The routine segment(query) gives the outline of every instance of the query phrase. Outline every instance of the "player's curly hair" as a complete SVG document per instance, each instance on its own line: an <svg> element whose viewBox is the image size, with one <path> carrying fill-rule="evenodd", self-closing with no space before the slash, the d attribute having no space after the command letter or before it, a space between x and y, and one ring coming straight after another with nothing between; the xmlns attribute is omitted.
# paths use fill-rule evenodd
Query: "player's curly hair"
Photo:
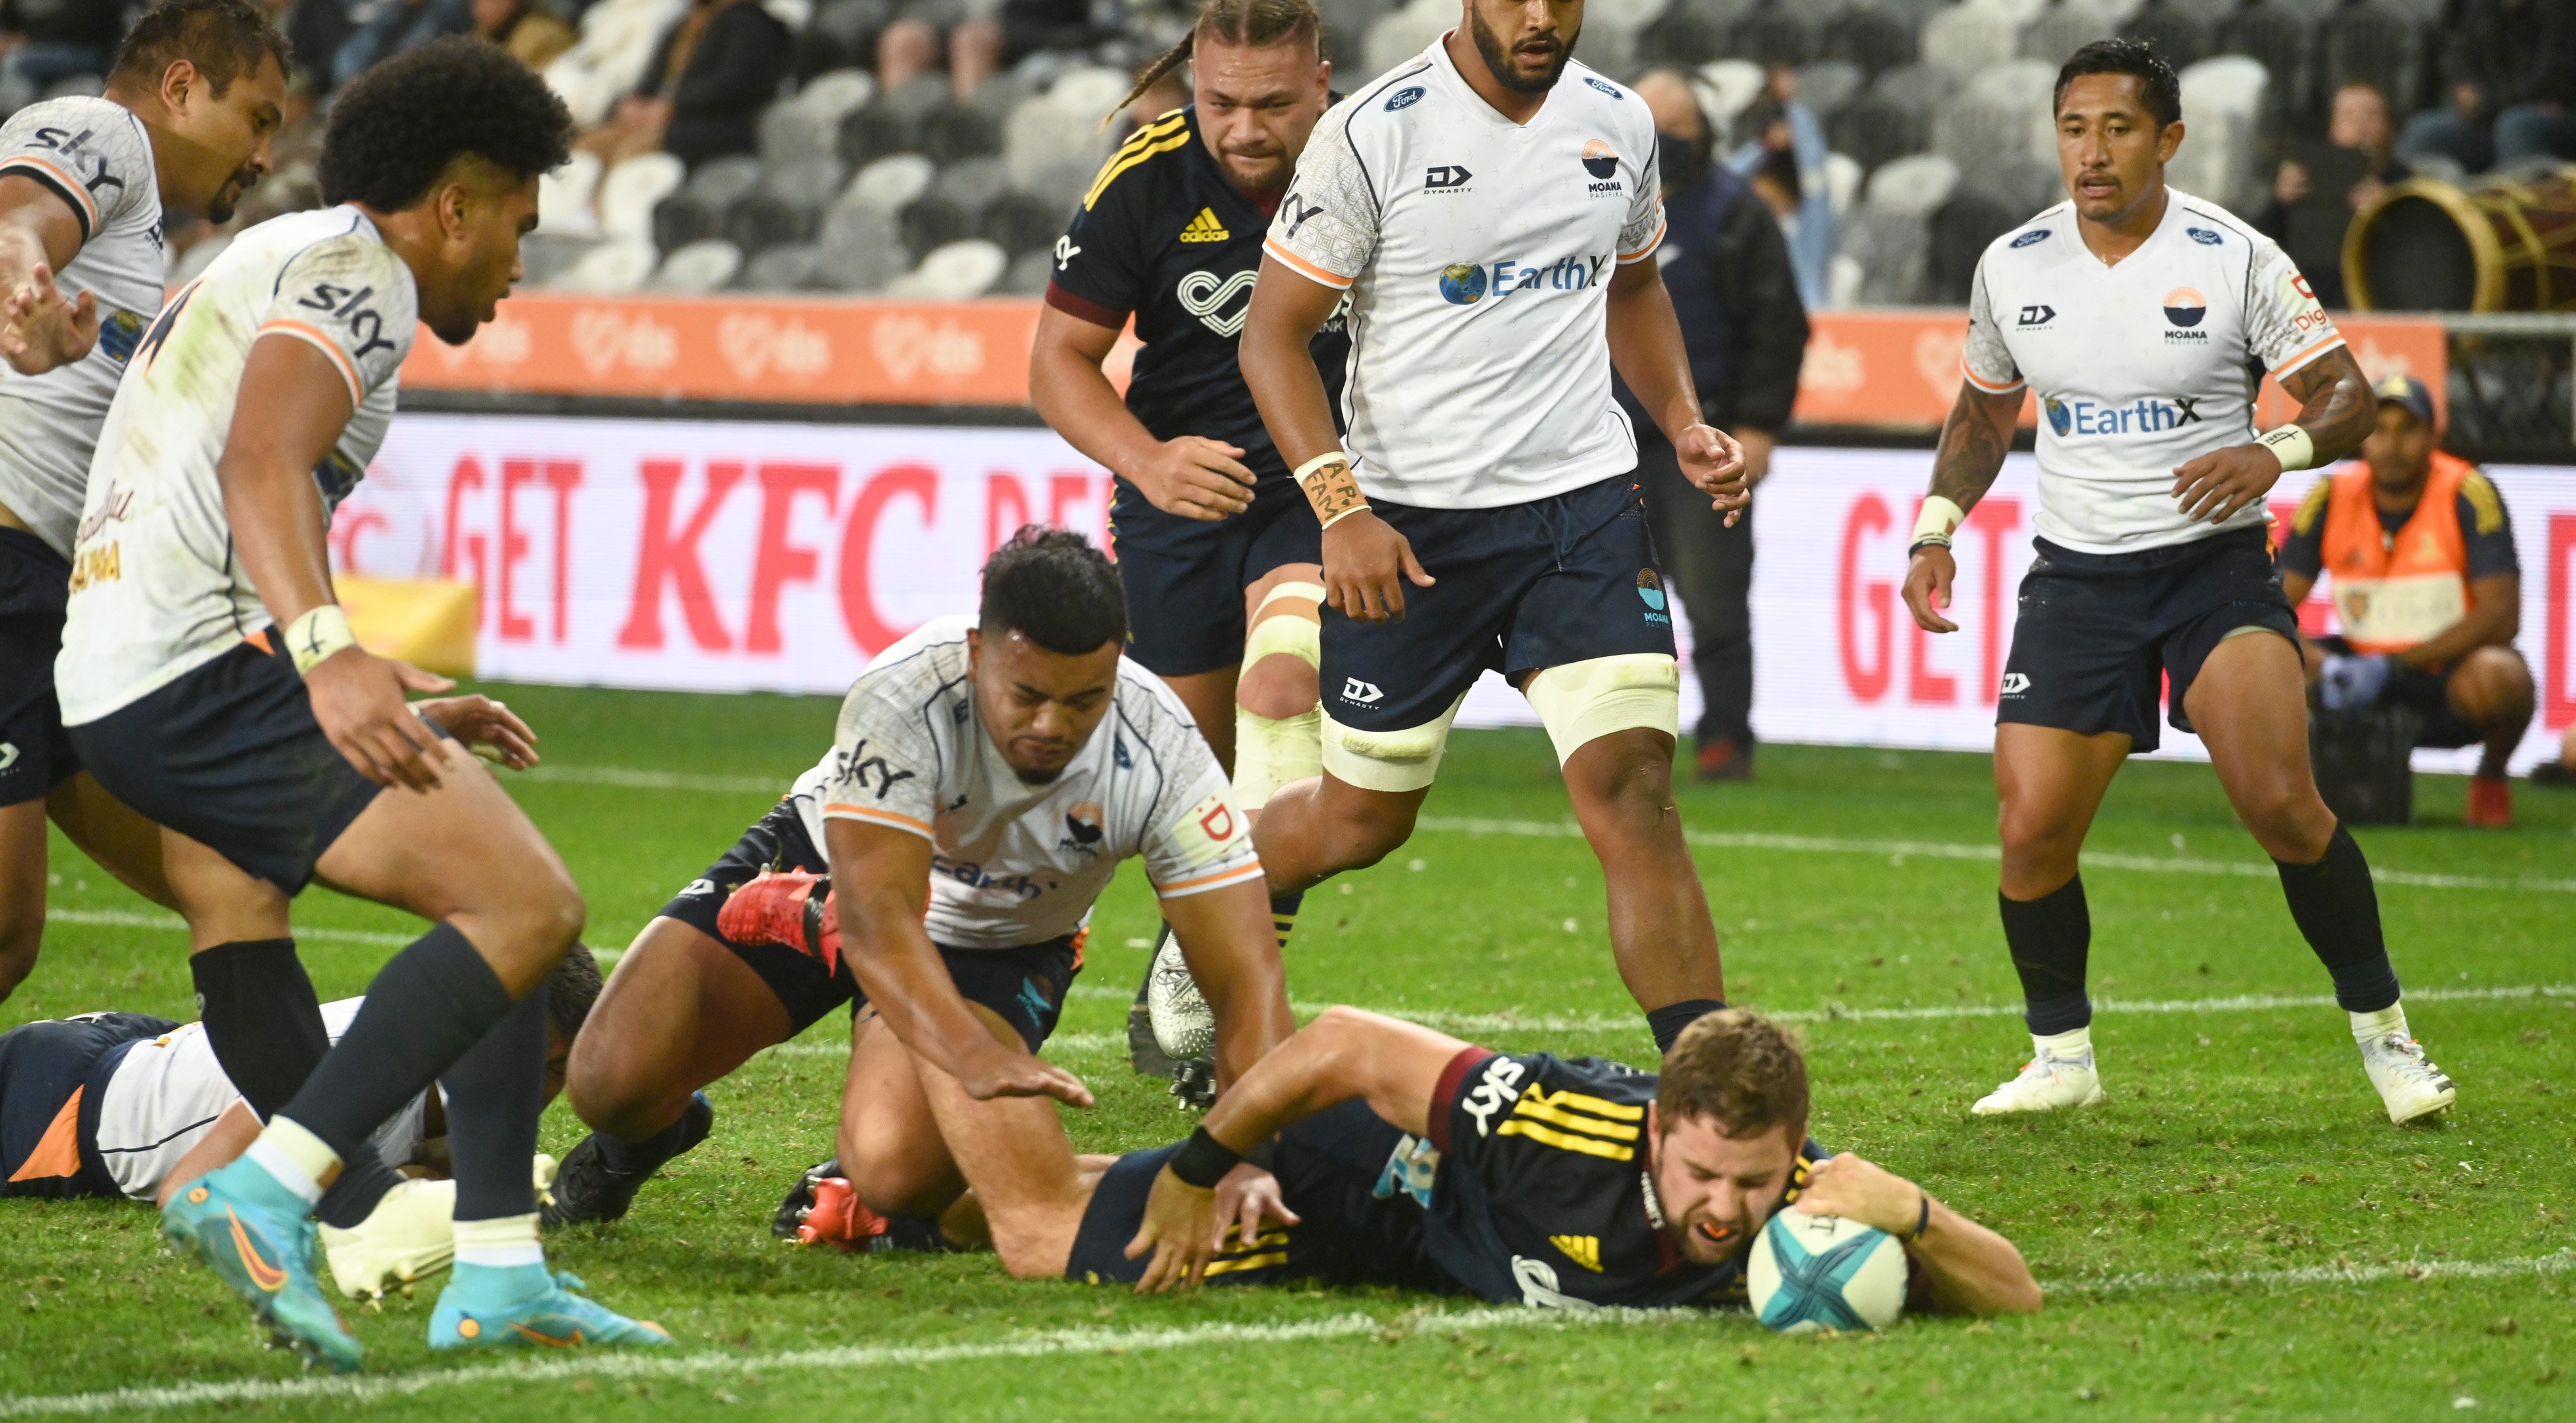
<svg viewBox="0 0 2576 1423"><path fill-rule="evenodd" d="M1024 526L996 550L983 570L980 623L988 633L1016 630L1049 651L1068 655L1089 654L1112 640L1123 644L1129 631L1122 584L1115 566L1080 533L1032 524Z"/></svg>
<svg viewBox="0 0 2576 1423"><path fill-rule="evenodd" d="M536 73L500 47L465 34L434 41L367 69L341 91L331 110L320 165L321 194L326 205L354 201L385 212L404 210L423 199L458 156L472 154L524 179L550 172L569 158L574 123L564 104Z"/></svg>
<svg viewBox="0 0 2576 1423"><path fill-rule="evenodd" d="M1232 45L1258 47L1300 41L1310 44L1321 58L1321 16L1313 0L1202 0L1191 31L1141 71L1134 85L1102 121L1104 127L1171 72L1190 60L1201 34Z"/></svg>
<svg viewBox="0 0 2576 1423"><path fill-rule="evenodd" d="M1685 1118L1706 1119L1732 1139L1755 1138L1782 1124L1802 1135L1809 1115L1810 1095L1806 1067L1800 1047L1784 1030L1749 1010L1730 1008L1703 1015L1683 1030L1663 1059L1657 1097L1659 1127L1667 1133Z"/></svg>
<svg viewBox="0 0 2576 1423"><path fill-rule="evenodd" d="M166 0L146 11L126 34L110 71L110 82L115 85L157 87L170 65L185 59L206 79L218 99L236 79L255 73L264 57L274 57L282 74L291 69L293 55L288 39L274 28L260 7L245 0Z"/></svg>
<svg viewBox="0 0 2576 1423"><path fill-rule="evenodd" d="M568 1042L576 1037L584 1025L603 988L602 972L593 953L586 945L576 942L560 961L545 983L547 1013L551 1026Z"/></svg>
<svg viewBox="0 0 2576 1423"><path fill-rule="evenodd" d="M2062 105L2067 88L2076 77L2101 74L2126 75L2140 80L2144 106L2159 130L2181 119L2181 97L2178 76L2170 63L2147 41L2123 37L2090 42L2077 50L2063 65L2055 83L2052 106Z"/></svg>

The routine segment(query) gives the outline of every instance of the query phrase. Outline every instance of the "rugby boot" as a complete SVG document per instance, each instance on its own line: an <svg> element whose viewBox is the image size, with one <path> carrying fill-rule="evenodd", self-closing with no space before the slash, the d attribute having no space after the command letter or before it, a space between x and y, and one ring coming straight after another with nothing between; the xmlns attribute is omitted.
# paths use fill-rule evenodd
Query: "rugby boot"
<svg viewBox="0 0 2576 1423"><path fill-rule="evenodd" d="M429 1323L428 1340L432 1350L540 1347L564 1348L587 1344L630 1346L668 1346L670 1335L654 1322L629 1319L578 1293L587 1287L574 1274L550 1272L544 1265L486 1266L460 1264L439 1298Z"/></svg>
<svg viewBox="0 0 2576 1423"><path fill-rule="evenodd" d="M2072 1057L2042 1051L2026 1063L2018 1075L1972 1105L1974 1115L1999 1115L2087 1107L2101 1102L2104 1096L2091 1052Z"/></svg>
<svg viewBox="0 0 2576 1423"><path fill-rule="evenodd" d="M2464 817L2464 824L2473 828L2510 828L2513 823L2512 799L2509 781L2503 775L2481 775L2471 778Z"/></svg>
<svg viewBox="0 0 2576 1423"><path fill-rule="evenodd" d="M1149 959L1144 979L1140 982L1128 1016L1127 1033L1131 1069L1138 1075L1169 1081L1179 1063L1163 1051L1157 1040L1149 999L1160 957L1159 951ZM1169 936L1169 926L1165 923L1155 941L1159 945Z"/></svg>
<svg viewBox="0 0 2576 1423"><path fill-rule="evenodd" d="M694 1093L680 1120L650 1142L635 1145L613 1144L596 1132L584 1138L562 1161L551 1183L550 1198L541 1196L540 1219L544 1228L583 1222L610 1222L623 1218L641 1186L665 1164L701 1144L711 1132L713 1109L703 1092ZM613 1152L631 1155L646 1150L659 1158L640 1168L621 1169L609 1160Z"/></svg>
<svg viewBox="0 0 2576 1423"><path fill-rule="evenodd" d="M330 1270L343 1295L355 1298L376 1298L449 1267L454 1253L453 1211L455 1182L406 1179L391 1188L360 1224L347 1230L321 1225L319 1236Z"/></svg>
<svg viewBox="0 0 2576 1423"><path fill-rule="evenodd" d="M2401 1124L2451 1110L2457 1096L2454 1082L2429 1060L2421 1046L2401 1028L2358 1042L2367 1076L2380 1094L2392 1123Z"/></svg>
<svg viewBox="0 0 2576 1423"><path fill-rule="evenodd" d="M309 1363L342 1373L357 1369L364 1352L329 1303L312 1268L314 1229L306 1203L246 1155L180 1189L162 1211L161 1230L171 1243L203 1260L249 1307L277 1345L292 1348Z"/></svg>
<svg viewBox="0 0 2576 1423"><path fill-rule="evenodd" d="M813 1204L799 1220L794 1238L797 1243L808 1245L825 1244L849 1252L871 1253L887 1248L888 1220L862 1203L846 1178L831 1175L815 1183Z"/></svg>
<svg viewBox="0 0 2576 1423"><path fill-rule="evenodd" d="M1694 760L1695 777L1702 782L1746 782L1753 779L1753 757L1750 748L1728 739L1714 738L1696 748Z"/></svg>
<svg viewBox="0 0 2576 1423"><path fill-rule="evenodd" d="M840 936L827 876L804 871L767 871L735 889L719 909L717 927L721 936L739 945L773 944L787 946L820 961L827 972L838 972Z"/></svg>

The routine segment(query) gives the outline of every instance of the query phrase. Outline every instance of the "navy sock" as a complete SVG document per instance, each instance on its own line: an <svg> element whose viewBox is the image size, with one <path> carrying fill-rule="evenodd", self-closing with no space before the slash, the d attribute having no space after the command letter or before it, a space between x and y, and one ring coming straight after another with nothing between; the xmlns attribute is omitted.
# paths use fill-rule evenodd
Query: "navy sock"
<svg viewBox="0 0 2576 1423"><path fill-rule="evenodd" d="M2079 873L2059 889L2032 901L2017 901L1998 893L1999 908L2007 944L2025 995L2025 1020L2031 1034L2044 1037L2089 1026L2092 1010L2085 988L2090 935L2089 909Z"/></svg>
<svg viewBox="0 0 2576 1423"><path fill-rule="evenodd" d="M474 1048L515 1005L511 995L462 933L443 921L394 957L379 972L350 1028L281 1112L319 1137L346 1162L355 1158L378 1127ZM542 1092L541 1078L531 1088Z"/></svg>
<svg viewBox="0 0 2576 1423"><path fill-rule="evenodd" d="M1724 1009L1725 1002L1713 999L1693 999L1679 1001L1649 1011L1647 1015L1659 1054L1667 1052L1685 1029L1706 1014Z"/></svg>
<svg viewBox="0 0 2576 1423"><path fill-rule="evenodd" d="M2334 980L2337 1003L2348 1012L2376 1012L2398 1002L2400 986L2386 951L2374 886L2364 854L2339 821L2323 857L2309 865L2275 862L2293 919Z"/></svg>
<svg viewBox="0 0 2576 1423"><path fill-rule="evenodd" d="M888 1215L888 1228L885 1238L891 1249L943 1253L956 1250L941 1232L937 1217L924 1215Z"/></svg>
<svg viewBox="0 0 2576 1423"><path fill-rule="evenodd" d="M253 1111L265 1121L290 1100L331 1048L315 991L290 938L222 943L190 957L201 1019L220 1066ZM316 1212L326 1224L345 1229L361 1223L399 1178L369 1145L344 1156L343 1169L320 1199Z"/></svg>
<svg viewBox="0 0 2576 1423"><path fill-rule="evenodd" d="M447 1095L450 1148L457 1193L452 1218L461 1221L496 1219L530 1214L538 1210L531 1168L543 1109L548 1017L545 991L541 988L518 1002L439 1079Z"/></svg>
<svg viewBox="0 0 2576 1423"><path fill-rule="evenodd" d="M711 1131L711 1109L701 1112L685 1108L681 1116L662 1130L640 1142L629 1143L596 1131L601 1161L612 1170L628 1175L647 1175L699 1145ZM691 1107L707 1102L703 1093L695 1093Z"/></svg>

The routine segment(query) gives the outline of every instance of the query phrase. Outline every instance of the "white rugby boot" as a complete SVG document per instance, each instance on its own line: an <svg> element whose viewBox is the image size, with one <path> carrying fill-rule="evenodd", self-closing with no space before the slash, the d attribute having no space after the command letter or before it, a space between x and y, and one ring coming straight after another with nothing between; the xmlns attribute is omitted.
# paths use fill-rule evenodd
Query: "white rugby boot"
<svg viewBox="0 0 2576 1423"><path fill-rule="evenodd" d="M2351 1013L2349 1017L2368 1078L2380 1094L2392 1124L2402 1124L2452 1109L2456 1099L2456 1085L2435 1065L2409 1033L2401 1004L2375 1013Z"/></svg>
<svg viewBox="0 0 2576 1423"><path fill-rule="evenodd" d="M1177 1062L1209 1057L1215 1044L1214 1015L1191 975L1175 934L1166 929L1157 947L1148 979L1147 1005L1154 1038L1163 1052Z"/></svg>
<svg viewBox="0 0 2576 1423"><path fill-rule="evenodd" d="M2034 1054L2018 1075L1972 1105L1973 1115L2000 1115L2088 1107L2104 1100L2087 1027L2056 1035L2033 1036Z"/></svg>
<svg viewBox="0 0 2576 1423"><path fill-rule="evenodd" d="M454 1181L406 1179L393 1186L359 1226L343 1230L323 1224L318 1232L334 1279L344 1294L353 1298L377 1297L449 1267L454 1255Z"/></svg>

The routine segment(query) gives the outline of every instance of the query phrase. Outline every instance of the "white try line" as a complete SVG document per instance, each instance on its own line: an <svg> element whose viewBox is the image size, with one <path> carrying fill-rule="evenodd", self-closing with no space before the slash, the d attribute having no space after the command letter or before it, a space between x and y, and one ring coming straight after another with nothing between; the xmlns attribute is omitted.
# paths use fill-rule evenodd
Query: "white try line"
<svg viewBox="0 0 2576 1423"><path fill-rule="evenodd" d="M1707 1318L1698 1310L1557 1310L1485 1308L1469 1310L1424 1309L1386 1318L1356 1312L1305 1321L1130 1330L1077 1329L988 1342L831 1348L752 1355L710 1351L677 1355L602 1352L567 1358L388 1375L240 1381L0 1398L0 1418L118 1413L237 1404L331 1400L363 1402L458 1387L548 1383L581 1378L662 1379L815 1371L851 1373L979 1361L1100 1356L1214 1347L1280 1345L1349 1339L1439 1338L1510 1329L1628 1329L1684 1326ZM2239 1272L2141 1273L2045 1281L2049 1295L2112 1295L2216 1288L2296 1288L2512 1278L2576 1272L2576 1251L2485 1261L2409 1262L2377 1266L2336 1265Z"/></svg>
<svg viewBox="0 0 2576 1423"><path fill-rule="evenodd" d="M1534 1015L1512 1010L1483 1013L1409 1007L1384 1007L1367 1010L1452 1033L1491 1033L1646 1034L1643 1015ZM1816 1009L1761 1010L1774 1022L1814 1023L1943 1020L2022 1016L2025 1007L2017 1003L1979 1003L1941 1006L1862 1008L1834 1005ZM2244 995L2195 999L2144 1000L2096 999L2091 1006L2096 1014L2217 1014L2335 1007L2332 994L2313 995ZM2406 1003L2486 1003L2576 999L2576 985L2550 984L2410 991L2404 995ZM1047 1044L1073 1053L1126 1049L1124 1033L1075 1032L1055 1034ZM799 1042L784 1044L769 1050L791 1056L847 1055L846 1042ZM1293 1010L1309 1017L1329 1005L1293 1001Z"/></svg>
<svg viewBox="0 0 2576 1423"><path fill-rule="evenodd" d="M136 928L185 933L187 922L175 915L123 910L92 910L53 908L46 912L47 922L90 926ZM298 926L293 936L300 939L394 946L408 945L420 935L383 931L370 931Z"/></svg>

